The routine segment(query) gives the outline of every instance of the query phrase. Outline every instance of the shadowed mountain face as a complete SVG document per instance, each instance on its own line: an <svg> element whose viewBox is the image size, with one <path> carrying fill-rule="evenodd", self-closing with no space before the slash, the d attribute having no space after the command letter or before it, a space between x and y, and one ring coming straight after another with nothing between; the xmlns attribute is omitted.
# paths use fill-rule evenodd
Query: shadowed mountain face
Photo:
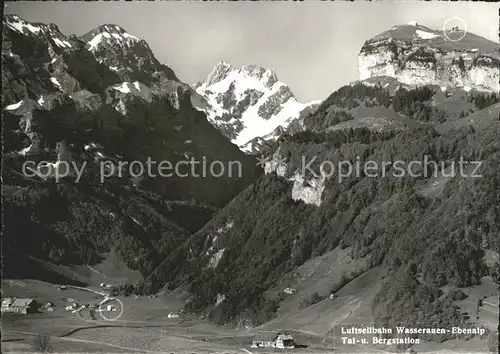
<svg viewBox="0 0 500 354"><path fill-rule="evenodd" d="M4 163L3 180L8 192L4 193L5 217L4 250L57 262L81 262L95 258L97 252L117 246L123 251L122 257L134 268L146 274L182 239L208 221L215 208L223 206L241 190L253 181L257 173L253 159L245 155L207 121L206 116L191 105L191 88L178 80L173 71L157 61L147 44L115 25L103 25L81 37L63 35L55 25L29 23L16 16L6 16L4 20L2 59L2 90L4 122ZM64 160L84 169L80 180L75 172L57 182L49 171L47 179L40 176L51 169L63 173L60 166ZM43 166L30 171L29 177L23 175L22 166L27 161L37 164L43 160L48 162ZM14 255L5 263L7 276L16 274ZM144 173L128 167L134 160L145 168ZM102 179L104 162L114 172ZM160 176L158 166L163 160L166 167ZM197 162L191 171L186 161ZM147 160L152 161L150 174L147 169ZM218 177L221 164L226 170ZM217 173L210 173L213 162Z"/></svg>
<svg viewBox="0 0 500 354"><path fill-rule="evenodd" d="M179 82L172 70L158 62L146 43L129 34L122 28L112 25L103 25L80 38L67 37L60 33L55 25L30 24L15 16L5 18L5 38L2 58L4 66L3 97L7 121L14 127L19 123L17 130L5 133L19 135L17 140L27 139L25 144L5 147L6 152L24 151L22 155L53 149L58 141L66 140L76 154L83 152L86 145L96 141L101 147L101 154L114 158L121 155L126 161L143 160L150 156L153 161L169 160L173 162L193 157L200 162L204 156L207 160L240 161L245 167L245 176L231 180L221 177L219 181L209 178L157 180L145 178L145 184L169 199L195 199L218 206L222 205L252 180L254 167L251 161L209 124L203 114L193 108L191 104L191 92L189 86ZM223 186L223 190L211 195L203 190L213 189L217 185ZM26 50L29 46L36 48L34 52Z"/></svg>
<svg viewBox="0 0 500 354"><path fill-rule="evenodd" d="M86 48L96 57L99 62L108 66L111 70L120 74L124 81L139 81L145 84L152 82L159 79L179 81L172 69L158 62L146 42L128 33L122 27L115 25L102 25L82 36L82 39L87 43Z"/></svg>

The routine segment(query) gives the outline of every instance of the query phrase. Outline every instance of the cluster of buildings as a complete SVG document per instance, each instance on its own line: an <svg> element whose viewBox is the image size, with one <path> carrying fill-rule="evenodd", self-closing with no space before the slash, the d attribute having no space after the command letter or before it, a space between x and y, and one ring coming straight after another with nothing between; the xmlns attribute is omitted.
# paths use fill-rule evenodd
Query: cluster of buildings
<svg viewBox="0 0 500 354"><path fill-rule="evenodd" d="M270 332L259 332L253 339L251 347L254 348L267 348L290 349L295 347L295 345L293 337L287 333L274 332L268 331ZM34 298L21 298L10 297L2 299L1 312L9 312L23 314L35 313L43 308ZM74 302L66 306L65 310L68 311L79 312L79 310L89 308L88 304L80 307L76 302ZM167 317L171 319L176 319L181 316L177 313L171 312ZM107 305L103 311L116 311L113 305ZM53 304L49 302L45 305L46 311L53 310Z"/></svg>

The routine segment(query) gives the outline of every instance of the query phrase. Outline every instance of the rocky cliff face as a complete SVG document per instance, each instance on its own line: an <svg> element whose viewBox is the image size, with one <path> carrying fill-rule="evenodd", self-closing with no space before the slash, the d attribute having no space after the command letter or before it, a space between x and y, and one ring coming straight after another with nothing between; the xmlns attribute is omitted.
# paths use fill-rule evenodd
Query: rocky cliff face
<svg viewBox="0 0 500 354"><path fill-rule="evenodd" d="M279 81L275 73L271 70L256 66L248 65L238 69L223 61L216 65L205 81L194 85L196 92L202 97L204 105L198 105L199 109L205 111L211 123L233 142L239 146L243 151L253 153L257 152L263 141L275 139L275 133L288 127L292 121L303 118L303 112L309 112L318 105L316 101L306 104L298 102L288 86Z"/></svg>
<svg viewBox="0 0 500 354"><path fill-rule="evenodd" d="M287 178L287 180L293 183L293 185L290 196L292 200L299 201L309 204L320 206L322 199L322 194L325 188L326 176L321 173L316 177L306 179L302 171L298 169L294 171L288 171L286 162L280 154L280 148L278 148L271 158L265 163L264 170L265 174L275 173L281 177Z"/></svg>
<svg viewBox="0 0 500 354"><path fill-rule="evenodd" d="M359 79L364 80L372 77L381 76L393 77L403 83L414 86L430 84L445 86L468 86L477 90L498 92L500 88L500 63L497 44L468 32L461 40L453 42L446 38L442 31L435 31L414 22L407 25L397 26L365 42L358 57L359 71ZM455 36L459 38L464 35L458 30Z"/></svg>

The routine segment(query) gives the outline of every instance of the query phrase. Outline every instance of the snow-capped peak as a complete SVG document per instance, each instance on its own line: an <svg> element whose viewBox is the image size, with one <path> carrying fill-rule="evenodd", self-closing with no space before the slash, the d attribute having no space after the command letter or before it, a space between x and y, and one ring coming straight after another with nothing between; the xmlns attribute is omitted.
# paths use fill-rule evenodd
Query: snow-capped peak
<svg viewBox="0 0 500 354"><path fill-rule="evenodd" d="M3 21L5 27L15 32L25 35L32 36L36 36L40 38L44 38L50 41L58 47L64 49L71 49L72 47L71 41L64 35L60 31L56 24L31 23L16 15L6 15Z"/></svg>
<svg viewBox="0 0 500 354"><path fill-rule="evenodd" d="M210 73L205 81L202 85L205 84L205 86L209 86L218 82L222 80L226 77L227 73L234 69L233 68L228 62L224 61L220 61L220 62L216 64Z"/></svg>
<svg viewBox="0 0 500 354"><path fill-rule="evenodd" d="M27 22L18 16L16 15L8 15L10 16L6 16L4 20L4 24L10 28L15 31L23 34L28 33L25 31L31 32L31 33L36 35L41 34L39 33L43 31L41 26L34 25Z"/></svg>
<svg viewBox="0 0 500 354"><path fill-rule="evenodd" d="M125 81L140 81L147 85L153 81L157 82L166 79L178 81L178 79L173 71L167 66L162 64L155 58L154 54L146 41L131 34L122 27L114 24L105 24L94 29L79 38L87 43L86 47L93 55L97 62L106 66L112 71L116 73Z"/></svg>
<svg viewBox="0 0 500 354"><path fill-rule="evenodd" d="M196 84L197 87L203 87L203 89L216 84L224 80L231 75L235 77L236 76L250 80L261 82L265 87L270 88L278 81L276 74L271 70L254 65L244 65L239 69L235 68L229 63L225 61L219 61L212 70L205 81L199 84Z"/></svg>
<svg viewBox="0 0 500 354"><path fill-rule="evenodd" d="M241 147L252 139L267 136L280 127L286 128L291 121L299 117L301 112L310 105L298 102L287 85L279 81L274 71L255 65L245 65L240 68L235 68L225 61L221 61L213 69L205 81L194 86L195 91L205 98L206 106L200 109L206 112L209 120L215 126L234 143Z"/></svg>
<svg viewBox="0 0 500 354"><path fill-rule="evenodd" d="M101 43L117 44L122 45L129 45L140 41L140 39L130 34L124 29L118 25L110 24L100 26L96 29L91 32L91 36L86 35L86 37L92 37L86 41L89 45L89 50L94 51L98 48Z"/></svg>
<svg viewBox="0 0 500 354"><path fill-rule="evenodd" d="M276 74L271 70L260 67L253 65L246 65L241 68L240 71L241 72L248 76L256 79L262 82L266 87L271 88L278 80Z"/></svg>

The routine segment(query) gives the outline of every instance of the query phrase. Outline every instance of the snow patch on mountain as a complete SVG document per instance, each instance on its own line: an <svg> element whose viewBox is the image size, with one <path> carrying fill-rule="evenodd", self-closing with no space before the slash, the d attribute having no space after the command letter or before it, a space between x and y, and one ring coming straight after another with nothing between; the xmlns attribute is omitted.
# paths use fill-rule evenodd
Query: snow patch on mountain
<svg viewBox="0 0 500 354"><path fill-rule="evenodd" d="M54 42L60 47L66 47L70 48L72 47L69 41L63 40L61 40L57 38L53 38Z"/></svg>
<svg viewBox="0 0 500 354"><path fill-rule="evenodd" d="M100 144L92 142L87 145L84 146L84 149L87 151L93 151L97 149L101 149L104 148Z"/></svg>
<svg viewBox="0 0 500 354"><path fill-rule="evenodd" d="M50 80L54 85L60 88L61 86L61 85L57 79L53 77L51 77Z"/></svg>
<svg viewBox="0 0 500 354"><path fill-rule="evenodd" d="M90 45L89 50L92 51L96 49L98 45L101 41L104 36L104 34L103 33L99 33L90 41L87 43Z"/></svg>
<svg viewBox="0 0 500 354"><path fill-rule="evenodd" d="M95 34L93 38L87 42L89 46L89 51L94 51L98 49L102 43L124 45L130 45L139 41L140 39L130 34L123 29L119 26L115 25L104 25L99 28L99 33Z"/></svg>
<svg viewBox="0 0 500 354"><path fill-rule="evenodd" d="M129 88L130 83L126 82L125 82L120 85L112 87L114 88L114 89L123 93L127 93L131 92L130 87Z"/></svg>
<svg viewBox="0 0 500 354"><path fill-rule="evenodd" d="M25 156L29 155L32 151L33 149L34 151L33 146L33 144L28 145L30 146L24 148L19 151L18 152L19 155Z"/></svg>
<svg viewBox="0 0 500 354"><path fill-rule="evenodd" d="M17 16L9 16L4 22L7 26L16 31L23 34L27 32L24 30L27 30L36 35L38 35L42 29L39 27L35 25L29 23Z"/></svg>
<svg viewBox="0 0 500 354"><path fill-rule="evenodd" d="M287 126L290 121L298 116L300 113L307 105L297 102L293 97L282 103L278 113L274 114L268 119L264 118L259 115L259 109L275 94L279 93L280 88L286 86L282 83L276 83L268 92L264 94L260 101L256 104L248 108L244 113L241 120L243 124L244 128L234 141L237 145L241 145L256 137L266 135L270 133L280 126Z"/></svg>
<svg viewBox="0 0 500 354"><path fill-rule="evenodd" d="M416 33L420 38L425 39L430 39L438 37L440 37L439 35L429 32L420 30L416 30Z"/></svg>
<svg viewBox="0 0 500 354"><path fill-rule="evenodd" d="M142 83L137 81L133 82L134 83L128 82L123 82L117 85L111 86L115 91L125 94L131 94L135 96L141 97L143 99L148 99L151 94L151 89ZM179 108L178 99L174 98L170 99L177 110ZM170 96L176 96L175 92L167 94ZM119 108L118 111L121 112L123 111L123 108Z"/></svg>
<svg viewBox="0 0 500 354"><path fill-rule="evenodd" d="M23 104L23 100L20 101L14 104L9 105L5 107L5 110L9 110L9 111L18 109Z"/></svg>
<svg viewBox="0 0 500 354"><path fill-rule="evenodd" d="M3 19L4 31L8 32L11 31L21 34L28 37L35 37L42 42L46 41L48 55L52 59L56 58L62 52L69 52L78 49L72 41L76 40L72 37L68 37L61 33L55 24L34 23L30 23L15 15L6 15ZM24 57L23 48L19 47L14 49L20 53L11 53L10 56L19 55L21 52Z"/></svg>

